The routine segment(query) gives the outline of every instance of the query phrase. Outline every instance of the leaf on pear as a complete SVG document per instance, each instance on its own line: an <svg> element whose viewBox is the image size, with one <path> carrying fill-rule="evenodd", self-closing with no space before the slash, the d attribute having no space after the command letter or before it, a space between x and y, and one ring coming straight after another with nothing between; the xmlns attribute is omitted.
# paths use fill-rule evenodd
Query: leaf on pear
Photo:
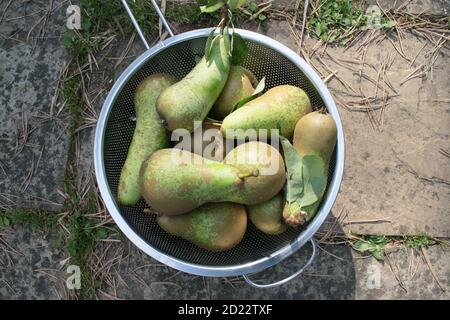
<svg viewBox="0 0 450 320"><path fill-rule="evenodd" d="M249 53L249 48L246 42L238 33L234 32L232 38L233 36L232 43L233 41L231 63L234 65L241 65L248 55Z"/></svg>
<svg viewBox="0 0 450 320"><path fill-rule="evenodd" d="M326 187L327 179L327 172L325 163L321 156L314 155L305 155L302 159L302 167L303 193L301 197L302 208L313 204L320 200Z"/></svg>
<svg viewBox="0 0 450 320"><path fill-rule="evenodd" d="M240 100L234 107L232 111L239 109L241 107L247 103L255 99L265 88L265 77L261 79L254 91L251 95Z"/></svg>
<svg viewBox="0 0 450 320"><path fill-rule="evenodd" d="M207 39L205 46L205 57L208 62L210 55L212 47L213 42L215 38L214 34L215 30L215 29L211 31Z"/></svg>
<svg viewBox="0 0 450 320"><path fill-rule="evenodd" d="M280 136L280 139L283 151L287 174L286 195L286 200L290 203L298 200L301 196L303 192L304 187L302 177L302 163L301 159L296 150L292 145L289 140L285 138Z"/></svg>

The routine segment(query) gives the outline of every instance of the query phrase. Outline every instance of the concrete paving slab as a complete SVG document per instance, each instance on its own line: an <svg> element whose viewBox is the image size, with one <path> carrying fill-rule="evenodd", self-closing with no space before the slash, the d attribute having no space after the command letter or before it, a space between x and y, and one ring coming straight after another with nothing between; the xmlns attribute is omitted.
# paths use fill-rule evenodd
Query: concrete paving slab
<svg viewBox="0 0 450 320"><path fill-rule="evenodd" d="M118 299L190 299L197 300L220 299L374 299L449 299L449 248L434 246L424 249L440 286L436 281L420 249L413 250L405 248L389 249L384 263L356 252L346 245L328 245L322 244L315 261L302 275L281 286L268 289L256 289L245 283L241 277L223 278L207 278L183 273L162 264L146 255L123 237L121 242L100 244L97 249L108 247L107 252L116 256L118 263L104 269L114 278L115 288L104 286L97 295L99 299L112 299L116 294ZM67 271L66 254L54 246L56 238L53 234L35 233L22 229L2 229L0 233L0 299L66 299L73 296L74 292L66 288ZM306 246L278 265L252 277L267 283L287 277L304 264L310 253L310 248ZM104 261L110 259L106 253Z"/></svg>
<svg viewBox="0 0 450 320"><path fill-rule="evenodd" d="M25 7L28 13L46 9L46 5L37 1L27 6L23 3L13 2L5 14L0 30L3 35L0 39L0 101L2 111L0 115L0 204L6 208L16 206L40 208L45 210L58 211L64 199L58 194L57 189L61 187L61 179L64 174L70 140L69 119L66 110L57 115L62 104L51 105L60 71L68 59L62 40L65 23L65 7L58 8L48 18L44 27L45 33L38 32L43 25L38 23L44 13L32 15L22 19L14 19L22 14ZM36 27L27 42L28 31L34 24ZM54 1L55 8L64 1Z"/></svg>
<svg viewBox="0 0 450 320"><path fill-rule="evenodd" d="M16 300L29 299L36 300L59 299L67 299L68 296L65 287L65 280L67 275L60 262L65 260L65 254L54 246L56 239L53 234L34 233L29 230L19 228L17 229L4 229L0 230L0 300Z"/></svg>
<svg viewBox="0 0 450 320"><path fill-rule="evenodd" d="M445 48L436 62L432 80L413 79L400 86L401 80L411 72L407 62L397 55L393 65L387 76L398 91L398 96L391 99L384 115L384 122L378 131L372 128L365 112L353 112L340 108L346 139L346 157L345 174L340 193L335 207L337 212L344 207L349 211L348 220L355 221L378 219L387 219L391 222L367 223L357 223L348 227L360 233L397 235L425 233L438 237L449 237L450 227L449 195L450 177L450 163L440 150L450 150L449 130L450 116L448 103L442 103L448 96L449 81L448 76L449 68L447 62L450 51ZM391 43L382 41L377 47L368 47L366 61L379 68L387 52L392 53ZM332 70L339 69L339 76L358 89L358 76L325 59ZM406 52L417 52L422 45L416 38L406 38L404 42ZM329 86L335 94L343 88L334 80ZM342 49L330 48L327 53L338 57L342 53ZM351 59L356 57L348 49L346 57ZM373 86L364 93L368 96L374 92ZM374 112L374 117L380 119L380 112Z"/></svg>
<svg viewBox="0 0 450 320"><path fill-rule="evenodd" d="M356 299L380 299L384 300L397 299L412 299L416 300L429 299L439 299L446 300L450 299L449 288L450 270L449 266L450 258L450 249L439 246L434 246L425 249L427 257L429 258L433 270L440 284L435 279L420 249L416 250L402 248L388 254L388 257L383 264L371 257L364 259L355 259L356 280L357 284Z"/></svg>
<svg viewBox="0 0 450 320"><path fill-rule="evenodd" d="M384 10L400 8L402 12L407 12L413 14L420 14L439 15L443 16L447 15L450 10L450 1L446 0L423 0L401 1L381 0L373 0L365 0L367 6L372 5L380 5Z"/></svg>
<svg viewBox="0 0 450 320"><path fill-rule="evenodd" d="M105 52L104 52L97 58L98 62L98 69L93 70L85 80L87 95L91 103L95 114L99 115L110 88L112 87L117 79L128 66L141 54L145 51L145 47L137 36L126 54L123 58L124 51L128 44L128 39L119 38L114 40ZM82 183L88 176L92 175L94 171L93 158L96 124L90 119L91 122L89 126L83 126L78 132L79 151L77 155L76 163L78 175L78 183ZM120 64L117 64L118 59L122 59Z"/></svg>
<svg viewBox="0 0 450 320"><path fill-rule="evenodd" d="M364 69L373 79L377 79L377 72L388 53L395 56L395 61L386 75L398 91L398 96L391 99L385 112L383 126L378 130L372 129L367 113L349 111L340 106L339 109L343 124L346 144L346 159L343 181L334 212L339 212L343 208L349 211L348 220L357 222L382 218L391 222L355 223L346 227L362 234L387 234L396 235L425 233L438 237L450 237L450 199L449 195L450 177L450 163L441 150L450 150L449 130L450 116L448 102L449 72L448 59L450 52L449 48L442 48L433 70L433 78L428 80L414 79L400 85L402 79L411 72L410 63L402 58L395 50L388 39L376 45L371 45L367 51L366 62L375 66L375 70ZM360 84L366 96L373 94L376 86L368 81L359 81L357 64L354 70L349 70L336 63L325 54L321 58L333 71L338 69L338 76L357 90ZM283 43L296 51L297 45L289 30L287 22L281 21L272 21L264 30L266 34ZM404 49L412 60L425 43L410 34L403 41ZM355 48L347 50L333 46L328 46L327 53L334 57L360 61ZM349 92L336 79L329 81L328 86L332 94L350 100ZM428 44L416 60L417 65L424 61L424 54L433 47ZM325 78L329 73L314 59L317 69ZM316 44L315 40L305 38L305 46L311 48ZM378 120L381 114L375 111L375 116Z"/></svg>

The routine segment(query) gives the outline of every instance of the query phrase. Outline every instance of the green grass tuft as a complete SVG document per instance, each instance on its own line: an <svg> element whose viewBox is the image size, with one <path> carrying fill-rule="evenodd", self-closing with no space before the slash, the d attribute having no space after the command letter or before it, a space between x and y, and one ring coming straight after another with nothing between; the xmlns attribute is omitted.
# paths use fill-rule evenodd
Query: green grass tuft
<svg viewBox="0 0 450 320"><path fill-rule="evenodd" d="M404 243L407 247L416 249L418 248L427 247L436 244L436 241L427 235L428 234L423 233L423 234L412 236L406 236L404 240Z"/></svg>
<svg viewBox="0 0 450 320"><path fill-rule="evenodd" d="M360 236L356 237L357 240L352 242L351 244L354 249L360 252L365 252L369 253L378 260L384 260L385 250L386 246L390 245L394 245L401 246L414 249L419 249L423 247L428 247L437 244L444 244L446 243L432 238L424 233L418 234L420 235L402 236L371 235Z"/></svg>
<svg viewBox="0 0 450 320"><path fill-rule="evenodd" d="M41 231L47 231L51 229L55 226L57 222L57 218L56 214L40 212L40 211L26 209L20 208L16 208L9 211L0 211L0 228L3 228L17 226L29 229L34 232Z"/></svg>
<svg viewBox="0 0 450 320"><path fill-rule="evenodd" d="M345 45L351 38L351 33L355 31L361 31L367 29L368 18L365 13L364 1L338 0L322 0L317 5L315 14L311 15L308 20L308 30L319 38L324 42L329 43L338 43L341 45ZM383 16L381 16L380 27L387 29L394 27L396 22L390 20Z"/></svg>
<svg viewBox="0 0 450 320"><path fill-rule="evenodd" d="M390 241L386 236L382 235L366 235L359 238L361 239L353 243L353 248L358 251L363 252L369 252L372 256L378 260L384 260L384 253L385 247Z"/></svg>

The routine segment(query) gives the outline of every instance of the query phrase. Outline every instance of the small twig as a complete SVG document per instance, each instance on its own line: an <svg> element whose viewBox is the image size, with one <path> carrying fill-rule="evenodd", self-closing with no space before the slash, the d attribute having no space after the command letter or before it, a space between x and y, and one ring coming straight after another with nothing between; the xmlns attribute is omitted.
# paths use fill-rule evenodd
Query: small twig
<svg viewBox="0 0 450 320"><path fill-rule="evenodd" d="M303 18L301 31L300 35L299 46L302 47L303 41L304 32L306 27L307 13L308 8L309 4L309 0L306 0L304 5Z"/></svg>
<svg viewBox="0 0 450 320"><path fill-rule="evenodd" d="M403 282L400 278L398 274L397 275L398 269L397 267L397 272L395 272L390 258L389 255L386 255L386 259L390 268L390 269L397 281L400 287L406 292L408 292Z"/></svg>
<svg viewBox="0 0 450 320"><path fill-rule="evenodd" d="M388 218L379 218L377 219L373 219L357 220L353 220L345 221L344 223L345 225L350 224L371 223L377 223L381 222L381 223L385 222L392 223L392 222L393 221Z"/></svg>
<svg viewBox="0 0 450 320"><path fill-rule="evenodd" d="M0 18L0 25L2 24L4 17L5 16L7 11L8 11L8 9L12 3L14 1L10 0L6 5Z"/></svg>
<svg viewBox="0 0 450 320"><path fill-rule="evenodd" d="M325 84L329 82L338 72L338 70L336 70L334 71L327 76L327 77L323 79L323 81Z"/></svg>
<svg viewBox="0 0 450 320"><path fill-rule="evenodd" d="M440 151L441 154L448 158L450 158L450 152L446 151L445 149L441 148Z"/></svg>
<svg viewBox="0 0 450 320"><path fill-rule="evenodd" d="M439 280L433 268L430 260L425 248L423 247L421 247L421 251L424 257L428 267L433 277L442 291L445 292L446 292L446 290Z"/></svg>
<svg viewBox="0 0 450 320"><path fill-rule="evenodd" d="M335 255L330 252L326 250L321 246L318 243L317 246L320 250L333 257L341 261L345 261L345 259Z"/></svg>

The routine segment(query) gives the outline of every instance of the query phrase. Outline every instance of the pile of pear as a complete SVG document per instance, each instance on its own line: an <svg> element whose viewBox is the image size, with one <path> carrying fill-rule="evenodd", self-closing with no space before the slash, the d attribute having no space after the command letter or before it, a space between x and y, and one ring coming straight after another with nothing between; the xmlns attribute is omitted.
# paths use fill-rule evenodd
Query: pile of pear
<svg viewBox="0 0 450 320"><path fill-rule="evenodd" d="M286 170L282 154L268 143L252 141L241 144L230 151L226 148L226 142L246 138L240 135L248 129L279 129L279 134L292 141L300 156L311 154L321 155L328 163L333 151L336 137L336 127L331 116L322 112L312 112L309 96L301 89L287 84L274 87L235 110L236 103L252 95L258 82L252 72L240 66L231 65L229 35L223 34L213 44L208 58L203 57L188 75L179 81L167 74L155 74L144 79L136 89L135 98L136 126L119 181L117 200L123 206L133 206L143 197L147 203L157 214L156 218L160 227L170 234L183 238L206 250L217 251L229 250L239 244L245 235L249 218L258 230L269 235L278 235L290 228L283 214L286 204L283 190L286 184ZM204 152L210 142L204 142L199 150L193 148L195 130L215 129L222 142L212 153ZM171 130L184 129L192 133L191 139L174 145L171 140ZM317 209L316 205L308 209L312 216ZM277 168L268 174L262 174L267 168ZM201 124L197 129L195 123Z"/></svg>

